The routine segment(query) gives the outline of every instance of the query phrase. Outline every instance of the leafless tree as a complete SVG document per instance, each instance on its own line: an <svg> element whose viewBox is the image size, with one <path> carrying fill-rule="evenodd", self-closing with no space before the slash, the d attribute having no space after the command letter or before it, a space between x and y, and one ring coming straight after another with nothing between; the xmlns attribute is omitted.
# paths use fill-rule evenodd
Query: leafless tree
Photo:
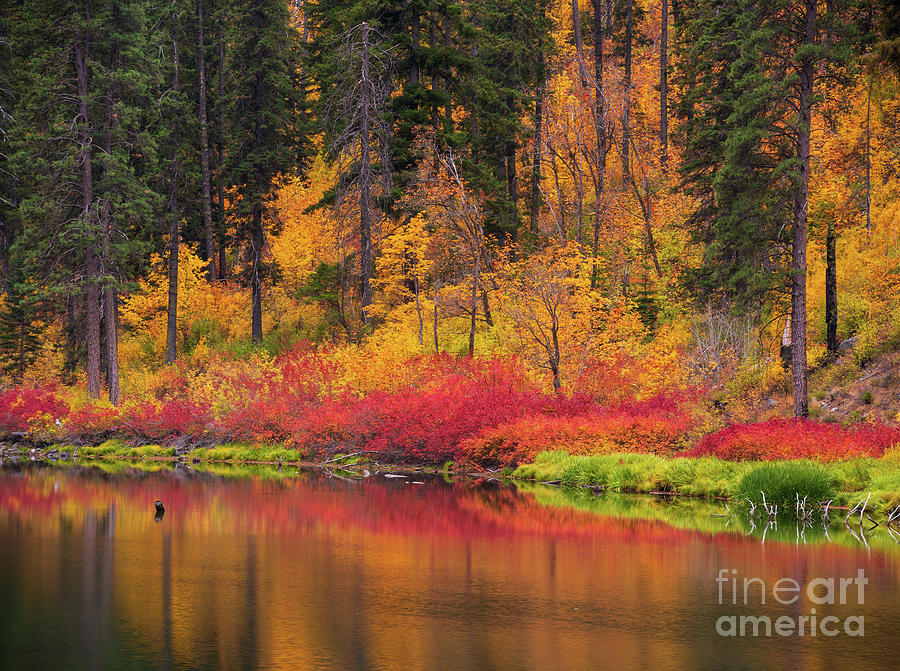
<svg viewBox="0 0 900 671"><path fill-rule="evenodd" d="M389 101L391 88L392 60L390 52L383 47L384 36L365 22L346 31L341 37L337 52L338 74L324 108L328 155L338 164L340 176L337 191L337 208L357 206L359 215L360 280L361 313L363 322L368 322L367 308L372 302L371 279L374 273L373 252L373 231L374 189L389 187L390 164L387 139L391 130L384 118L384 111ZM377 179L373 157L373 144L380 153L381 180Z"/></svg>

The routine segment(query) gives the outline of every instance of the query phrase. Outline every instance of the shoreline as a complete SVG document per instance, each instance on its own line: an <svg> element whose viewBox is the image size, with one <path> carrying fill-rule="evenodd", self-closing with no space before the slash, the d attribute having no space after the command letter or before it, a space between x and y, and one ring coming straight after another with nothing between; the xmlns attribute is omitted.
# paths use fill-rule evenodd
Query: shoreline
<svg viewBox="0 0 900 671"><path fill-rule="evenodd" d="M761 468L791 468L797 465L817 469L831 480L830 490L818 500L810 498L811 505L822 507L827 499L829 509L848 510L868 497L865 512L888 517L900 504L900 460L895 457L865 457L829 462L803 460L729 461L716 458L675 455L665 457L636 453L616 453L592 456L578 456L561 451L540 453L533 462L494 470L472 464L428 464L374 460L361 452L336 453L329 458L309 459L295 449L274 445L225 444L182 451L171 446L149 445L134 447L118 440L110 440L98 445L49 445L42 447L0 446L0 462L11 460L148 462L245 466L289 467L343 472L349 477L391 474L424 474L490 480L510 479L517 482L579 488L599 494L612 492L726 502L745 507L738 494L749 474ZM796 486L798 500L806 494L802 477ZM791 488L790 504L793 508L793 492Z"/></svg>

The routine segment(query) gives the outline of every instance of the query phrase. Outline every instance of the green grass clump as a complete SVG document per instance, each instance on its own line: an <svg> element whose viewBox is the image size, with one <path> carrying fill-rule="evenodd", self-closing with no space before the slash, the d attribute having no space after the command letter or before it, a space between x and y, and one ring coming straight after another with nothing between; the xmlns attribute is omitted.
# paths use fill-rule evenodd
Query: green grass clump
<svg viewBox="0 0 900 671"><path fill-rule="evenodd" d="M766 503L777 504L782 511L794 511L798 495L801 500L806 498L806 505L817 505L834 498L835 490L832 479L826 470L811 461L793 461L762 464L752 469L741 478L732 494L738 499L748 499L757 505L762 502L764 492Z"/></svg>

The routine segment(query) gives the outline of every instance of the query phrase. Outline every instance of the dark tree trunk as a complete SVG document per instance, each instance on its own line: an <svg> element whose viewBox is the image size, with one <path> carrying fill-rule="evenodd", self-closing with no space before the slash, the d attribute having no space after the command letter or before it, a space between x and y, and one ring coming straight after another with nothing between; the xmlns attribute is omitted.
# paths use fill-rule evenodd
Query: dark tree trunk
<svg viewBox="0 0 900 671"><path fill-rule="evenodd" d="M263 237L262 205L258 203L253 206L252 219L253 230L252 251L252 275L251 279L252 295L251 341L257 344L261 342L263 337L262 326L261 297L261 269Z"/></svg>
<svg viewBox="0 0 900 671"><path fill-rule="evenodd" d="M219 254L218 271L218 276L221 281L227 277L226 258L226 216L224 190L225 170L224 148L225 138L224 70L224 50L223 27L220 19L218 33L218 96L217 100L218 112L218 131L217 146L218 176L217 181L219 220L219 231L218 250Z"/></svg>
<svg viewBox="0 0 900 671"><path fill-rule="evenodd" d="M623 95L622 138L622 176L623 184L627 183L630 166L629 162L630 148L630 93L632 74L632 40L633 0L626 0L626 18L624 68Z"/></svg>
<svg viewBox="0 0 900 671"><path fill-rule="evenodd" d="M603 89L603 33L600 0L593 0L593 31L595 66L594 120L597 148L597 163L595 175L595 191L592 254L592 265L591 288L596 289L599 279L597 262L599 243L599 237L602 215L602 197L605 185L605 167L608 150L606 129L605 104Z"/></svg>
<svg viewBox="0 0 900 671"><path fill-rule="evenodd" d="M198 116L200 132L202 212L205 238L206 257L208 262L207 276L208 282L213 282L217 278L216 267L216 248L212 220L212 213L209 138L208 136L206 72L204 48L203 15L203 0L196 0L197 40L197 62L199 85Z"/></svg>
<svg viewBox="0 0 900 671"><path fill-rule="evenodd" d="M362 56L361 71L363 99L361 101L361 125L359 141L360 149L359 187L360 227L360 268L361 284L360 288L362 319L364 323L368 323L368 308L372 301L371 279L373 274L371 197L370 186L372 178L370 147L371 121L369 117L372 101L368 99L370 75L369 50L369 27L367 23L362 24Z"/></svg>
<svg viewBox="0 0 900 671"><path fill-rule="evenodd" d="M812 56L808 54L801 59L799 85L799 116L796 130L797 136L799 171L794 198L794 219L792 249L792 300L791 323L792 353L793 408L795 417L808 416L806 330L806 251L808 235L808 207L810 148L810 126L813 92L814 65ZM812 45L815 40L816 0L804 0L805 44Z"/></svg>
<svg viewBox="0 0 900 671"><path fill-rule="evenodd" d="M480 259L481 255L480 248L473 251L474 259L474 268L473 273L470 306L470 327L468 347L468 354L471 358L474 354L476 322L477 312L477 295L478 285L480 281Z"/></svg>
<svg viewBox="0 0 900 671"><path fill-rule="evenodd" d="M80 120L79 149L81 165L81 189L83 225L86 231L88 242L85 259L86 286L85 291L85 307L87 327L87 352L86 371L88 395L92 398L100 398L100 288L100 260L93 234L95 228L93 220L93 190L91 132L89 121L88 100L88 68L89 38L84 34L80 34L76 39L74 51L77 92L79 99L79 114ZM90 9L86 2L86 18L90 19Z"/></svg>
<svg viewBox="0 0 900 671"><path fill-rule="evenodd" d="M540 193L543 121L544 89L546 85L545 76L546 65L545 60L543 39L539 38L537 45L539 64L539 80L540 84L535 93L534 128L531 183L531 198L529 218L529 227L532 240L535 245L539 234ZM539 0L541 23L545 18L545 0Z"/></svg>
<svg viewBox="0 0 900 671"><path fill-rule="evenodd" d="M435 280L434 285L433 318L433 338L435 354L439 354L438 324L439 304L439 290L437 282Z"/></svg>
<svg viewBox="0 0 900 671"><path fill-rule="evenodd" d="M660 159L663 172L667 171L668 153L668 121L667 98L667 56L668 42L667 38L668 28L668 0L661 0L661 26L660 49L660 134L661 154Z"/></svg>
<svg viewBox="0 0 900 671"><path fill-rule="evenodd" d="M102 289L103 327L103 338L105 342L105 366L109 400L114 406L118 406L120 393L117 338L118 318L117 292L112 282L106 280ZM111 253L111 243L115 233L115 222L112 216L109 198L105 197L101 201L100 219L101 229L101 270L103 275L108 277L115 274ZM116 123L115 109L115 91L111 86L107 93L104 146L103 150L108 160L112 156L112 140Z"/></svg>
<svg viewBox="0 0 900 671"><path fill-rule="evenodd" d="M869 235L871 234L871 197L870 184L871 162L871 146L870 123L871 96L872 90L872 80L870 75L867 97L866 132L865 171L865 187L866 191L865 198L866 230Z"/></svg>
<svg viewBox="0 0 900 671"><path fill-rule="evenodd" d="M516 141L511 141L507 143L506 151L505 168L507 187L507 194L510 211L510 224L511 228L509 232L511 239L513 243L517 242L518 238L519 217L518 204L518 185L516 159Z"/></svg>
<svg viewBox="0 0 900 671"><path fill-rule="evenodd" d="M179 239L180 235L179 226L180 215L177 186L179 171L177 153L177 147L179 138L177 120L172 117L171 122L170 137L172 148L170 161L169 210L169 257L166 356L166 363L173 364L177 355L177 318ZM172 91L177 95L179 88L179 55L176 26L176 19L173 15L172 41L173 45L173 74Z"/></svg>
<svg viewBox="0 0 900 671"><path fill-rule="evenodd" d="M825 313L827 337L827 351L832 354L837 354L838 348L837 330L838 320L837 287L836 258L836 240L835 223L833 219L829 217L826 241L825 304Z"/></svg>

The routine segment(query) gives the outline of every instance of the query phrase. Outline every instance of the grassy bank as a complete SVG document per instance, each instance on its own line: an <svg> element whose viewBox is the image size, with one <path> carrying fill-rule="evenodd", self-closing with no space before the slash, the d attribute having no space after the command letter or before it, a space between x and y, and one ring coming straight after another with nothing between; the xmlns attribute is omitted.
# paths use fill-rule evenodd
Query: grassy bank
<svg viewBox="0 0 900 671"><path fill-rule="evenodd" d="M786 506L793 502L795 495L808 496L808 502L820 503L830 499L835 506L852 506L871 493L869 506L884 512L900 505L900 453L893 451L883 458L863 458L823 463L805 460L776 461L763 463L754 461L727 461L712 457L681 457L669 458L646 454L615 454L591 456L574 456L562 451L540 453L533 463L521 465L512 472L514 479L556 482L565 485L601 488L608 491L627 492L665 492L692 496L729 498L739 503L746 496L757 502L760 498L759 489L767 493L767 501Z"/></svg>

